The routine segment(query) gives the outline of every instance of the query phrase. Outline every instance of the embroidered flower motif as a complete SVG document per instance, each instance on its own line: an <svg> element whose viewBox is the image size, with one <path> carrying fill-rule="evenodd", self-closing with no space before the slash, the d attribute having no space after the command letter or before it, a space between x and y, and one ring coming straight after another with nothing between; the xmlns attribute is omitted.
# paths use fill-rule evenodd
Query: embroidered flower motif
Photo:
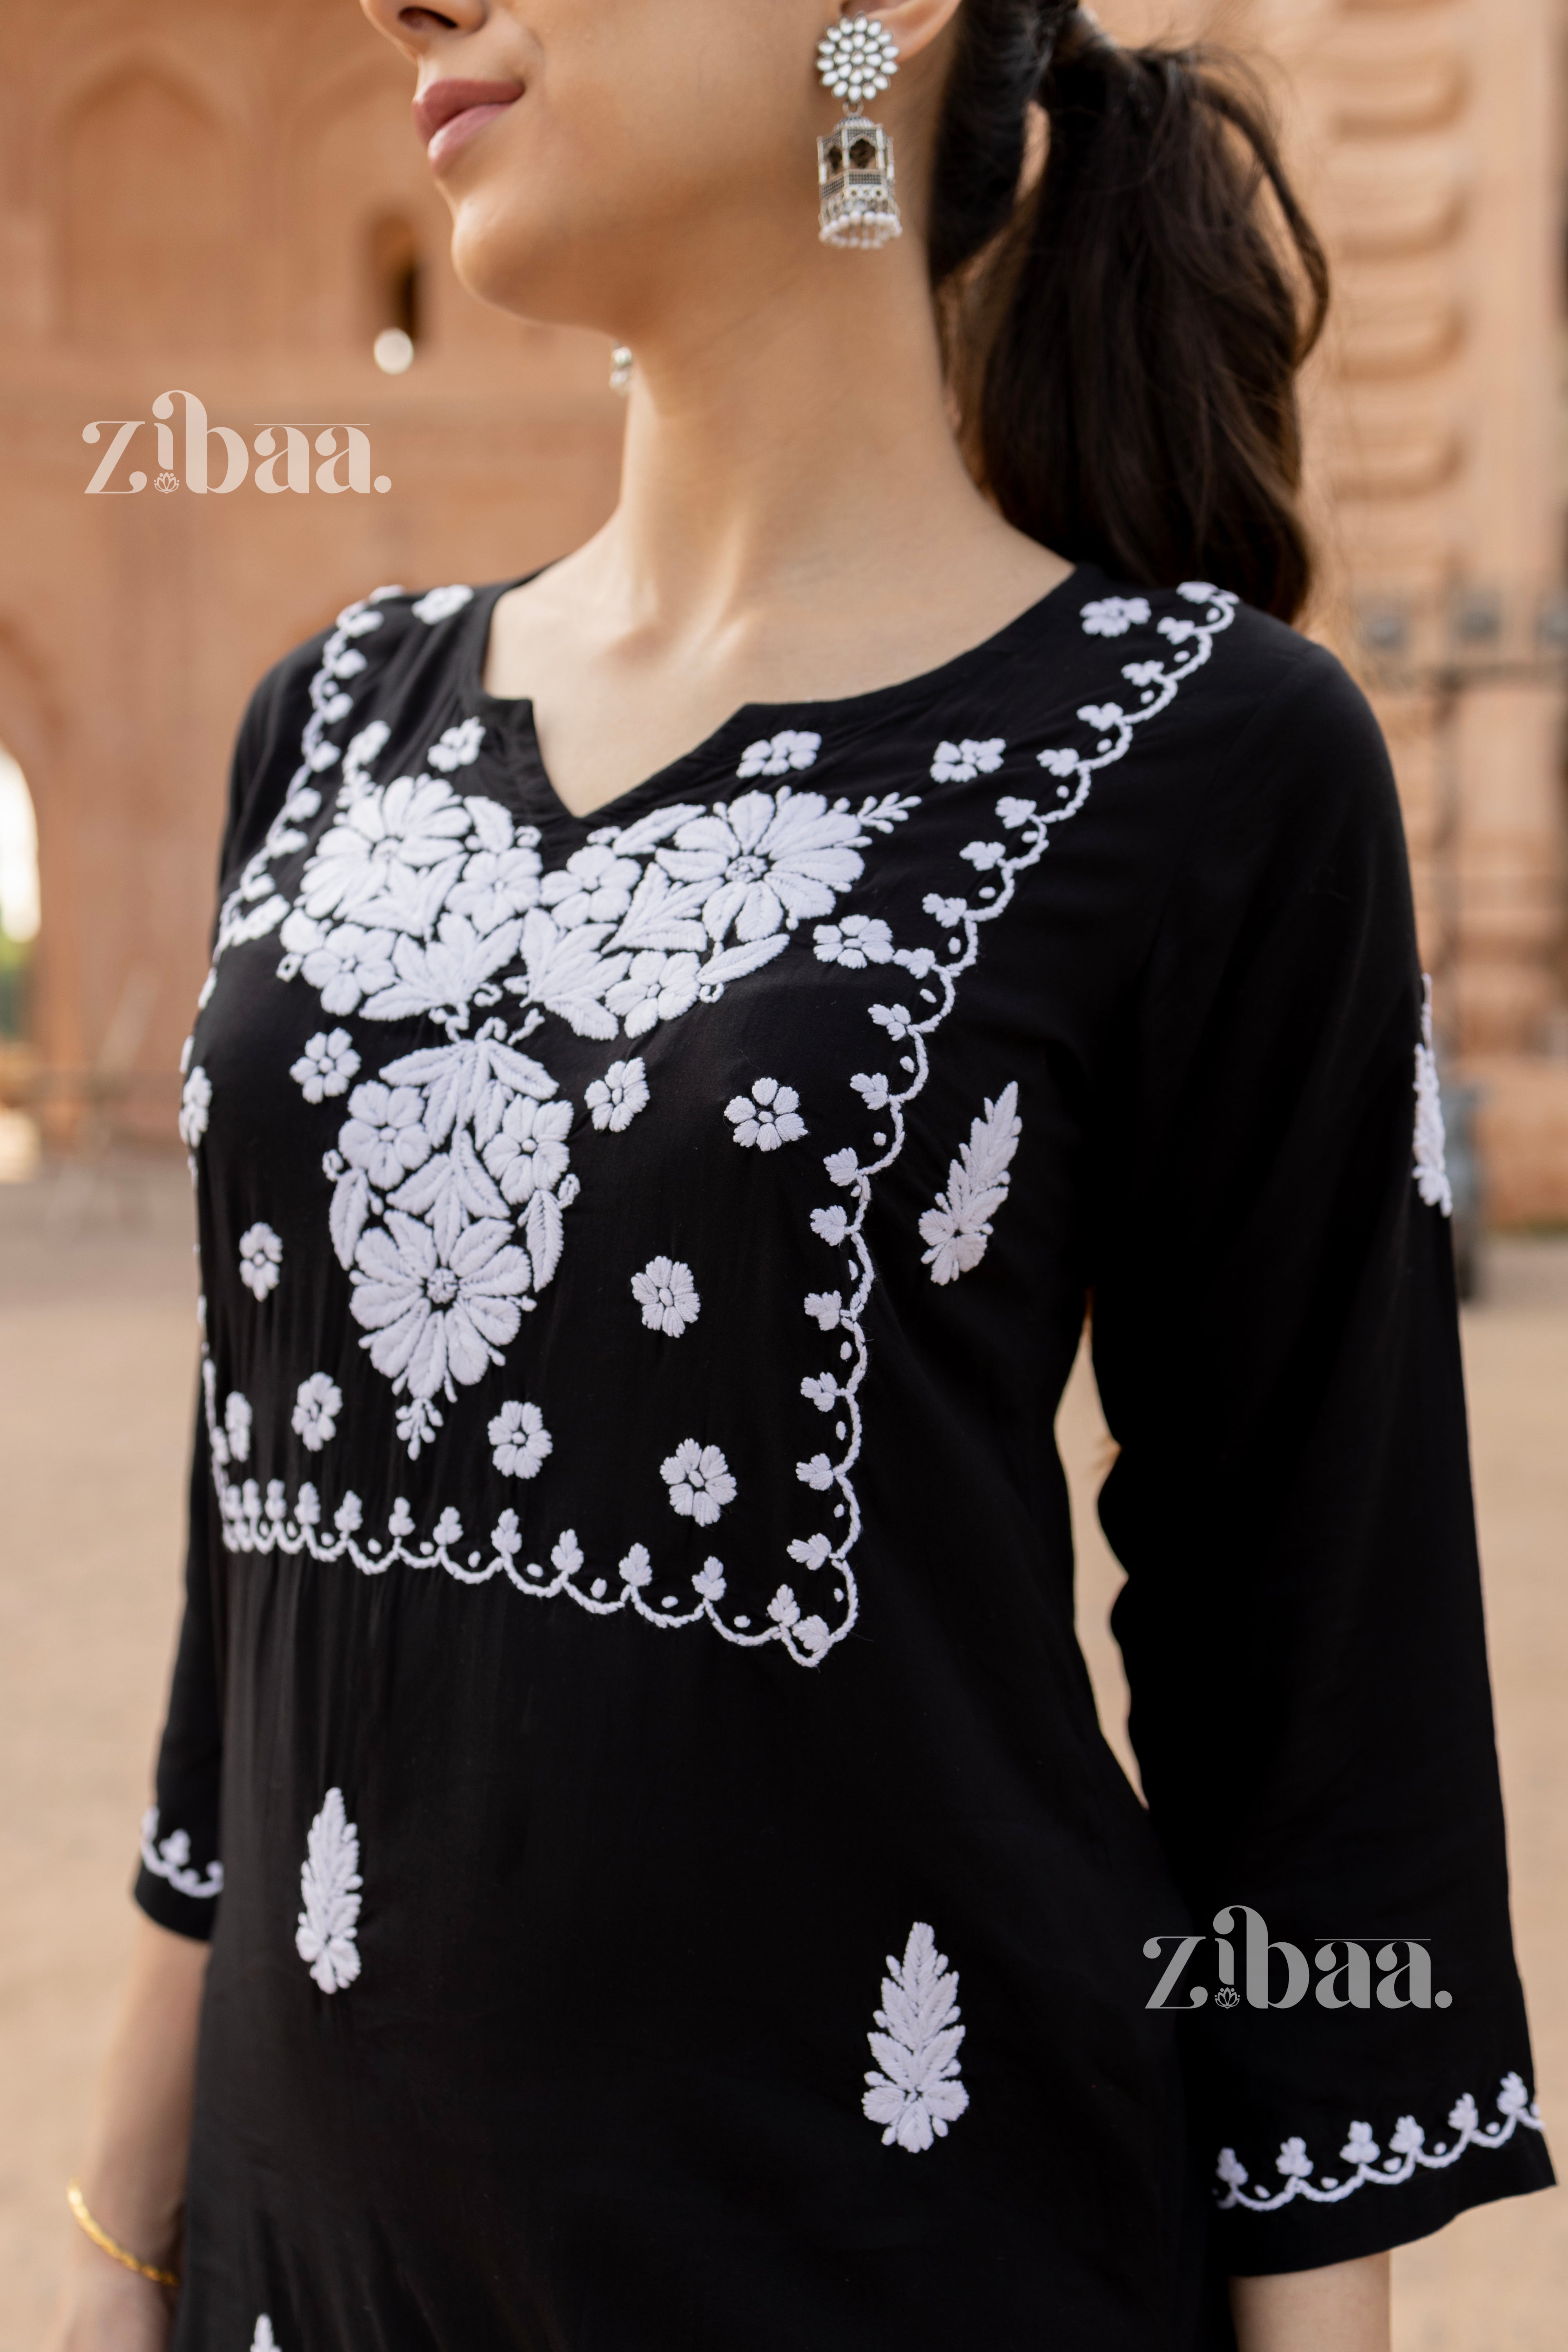
<svg viewBox="0 0 1568 2352"><path fill-rule="evenodd" d="M390 729L386 722L377 719L371 722L353 737L343 754L338 803L340 807L347 807L369 786L368 769L383 750L390 736Z"/></svg>
<svg viewBox="0 0 1568 2352"><path fill-rule="evenodd" d="M775 793L752 792L679 827L672 845L657 850L658 863L677 881L708 886L701 900L701 919L711 941L721 942L731 929L742 942L760 941L803 919L831 914L836 892L847 889L859 877L864 863L852 845L864 840L858 820L845 808L831 808L820 793L795 793L784 786Z"/></svg>
<svg viewBox="0 0 1568 2352"><path fill-rule="evenodd" d="M1382 2188L1402 2185L1419 2170L1446 2169L1473 2147L1493 2150L1507 2144L1520 2126L1540 2131L1540 2115L1517 2073L1504 2076L1496 2102L1501 2120L1482 2126L1474 2096L1463 2093L1448 2112L1447 2122L1456 2137L1427 2149L1425 2128L1410 2115L1399 2116L1389 2137L1390 2154L1380 2162L1381 2149L1369 2123L1353 2121L1339 2156L1352 2168L1350 2177L1318 2176L1301 2135L1292 2135L1283 2141L1274 2167L1285 2184L1273 2193L1265 2182L1248 2193L1249 2176L1231 2147L1220 2149L1215 2173L1226 2194L1218 2200L1220 2209L1272 2213L1301 2196L1312 2203L1340 2203L1369 2180Z"/></svg>
<svg viewBox="0 0 1568 2352"><path fill-rule="evenodd" d="M837 1383L830 1374L818 1377L805 1376L801 1381L801 1393L803 1398L816 1405L819 1411L825 1412L830 1411L838 1400L839 1392Z"/></svg>
<svg viewBox="0 0 1568 2352"><path fill-rule="evenodd" d="M359 924L341 924L325 932L312 919L295 908L283 922L279 941L291 955L299 955L305 980L318 992L324 1011L339 1015L353 1012L366 996L374 996L392 987L397 976L394 960L394 933L389 929L368 930Z"/></svg>
<svg viewBox="0 0 1568 2352"><path fill-rule="evenodd" d="M894 960L893 935L885 920L850 914L836 925L820 925L815 931L815 954L819 961L858 971L870 964L885 964Z"/></svg>
<svg viewBox="0 0 1568 2352"><path fill-rule="evenodd" d="M348 1032L339 1026L329 1033L319 1033L308 1040L300 1059L291 1066L290 1075L300 1087L307 1102L315 1105L327 1098L343 1095L361 1065Z"/></svg>
<svg viewBox="0 0 1568 2352"><path fill-rule="evenodd" d="M1000 842L987 842L974 841L965 845L960 853L963 858L973 865L978 872L993 871L1004 864L1007 854L1005 845Z"/></svg>
<svg viewBox="0 0 1568 2352"><path fill-rule="evenodd" d="M189 1150L194 1152L199 1145L206 1130L212 1097L212 1086L204 1068L198 1066L190 1071L184 1081L178 1123L179 1133Z"/></svg>
<svg viewBox="0 0 1568 2352"><path fill-rule="evenodd" d="M595 1129L620 1132L650 1100L644 1063L640 1056L610 1064L602 1079L590 1082L584 1095Z"/></svg>
<svg viewBox="0 0 1568 2352"><path fill-rule="evenodd" d="M805 1311L816 1320L823 1331L830 1331L838 1327L841 1318L842 1300L840 1293L835 1292L807 1295L805 1301Z"/></svg>
<svg viewBox="0 0 1568 2352"><path fill-rule="evenodd" d="M544 1425L539 1407L531 1402L508 1402L489 1423L488 1430L495 1468L503 1475L528 1479L534 1477L552 1450L552 1439Z"/></svg>
<svg viewBox="0 0 1568 2352"><path fill-rule="evenodd" d="M921 1261L931 1266L932 1282L947 1285L980 1264L992 1232L991 1220L1006 1198L1011 1180L1008 1171L1022 1131L1016 1113L1017 1091L1016 1081L1005 1088L994 1106L988 1099L983 1114L972 1123L970 1137L950 1166L947 1192L938 1194L936 1207L924 1213L918 1223L921 1238L928 1244Z"/></svg>
<svg viewBox="0 0 1568 2352"><path fill-rule="evenodd" d="M250 2352L279 2352L279 2348L268 2315L263 2314L257 2316Z"/></svg>
<svg viewBox="0 0 1568 2352"><path fill-rule="evenodd" d="M448 728L427 753L428 765L448 774L476 760L485 731L483 724L477 718L471 717L458 724Z"/></svg>
<svg viewBox="0 0 1568 2352"><path fill-rule="evenodd" d="M721 1564L717 1559L710 1558L705 1561L703 1569L692 1579L695 1588L704 1600L715 1603L723 1597L726 1588L726 1580Z"/></svg>
<svg viewBox="0 0 1568 2352"><path fill-rule="evenodd" d="M1037 763L1049 773L1060 777L1068 777L1076 773L1079 766L1079 754L1068 748L1052 748L1037 753Z"/></svg>
<svg viewBox="0 0 1568 2352"><path fill-rule="evenodd" d="M359 1848L357 1828L347 1820L342 1792L335 1787L328 1790L323 1805L310 1825L307 1858L301 1871L300 1888L302 1906L296 1930L296 1949L321 1990L329 1995L353 1983L361 1972L356 1934L360 1907Z"/></svg>
<svg viewBox="0 0 1568 2352"><path fill-rule="evenodd" d="M247 1399L239 1392L231 1392L225 1402L224 1432L229 1455L234 1462L243 1463L248 1458L253 1419L252 1409Z"/></svg>
<svg viewBox="0 0 1568 2352"><path fill-rule="evenodd" d="M631 1289L642 1310L642 1320L647 1328L679 1337L699 1316L700 1301L689 1266L661 1255L652 1258L643 1271L631 1276Z"/></svg>
<svg viewBox="0 0 1568 2352"><path fill-rule="evenodd" d="M454 614L471 601L474 592L470 585L450 584L430 589L411 605L413 616L432 625Z"/></svg>
<svg viewBox="0 0 1568 2352"><path fill-rule="evenodd" d="M1080 617L1084 632L1093 636L1110 638L1125 635L1132 626L1146 624L1152 615L1149 601L1142 597L1123 598L1113 596L1087 604L1082 609Z"/></svg>
<svg viewBox="0 0 1568 2352"><path fill-rule="evenodd" d="M758 775L778 776L793 771L804 771L814 764L821 743L820 734L808 731L784 730L770 739L760 740L747 746L735 771L742 781Z"/></svg>
<svg viewBox="0 0 1568 2352"><path fill-rule="evenodd" d="M931 1926L917 1921L910 1931L902 1963L889 1955L875 2030L867 2036L879 2070L868 2071L862 2105L867 2119L884 2126L882 2144L922 2153L969 2108L968 2094L962 2082L957 2054L965 2034L957 2000L959 1979L937 1948Z"/></svg>
<svg viewBox="0 0 1568 2352"><path fill-rule="evenodd" d="M350 1117L340 1131L339 1147L345 1160L380 1191L389 1192L426 1161L431 1150L430 1140L421 1122L422 1097L414 1087L389 1087L377 1080L356 1087L349 1103Z"/></svg>
<svg viewBox="0 0 1568 2352"><path fill-rule="evenodd" d="M223 1887L222 1862L214 1859L204 1874L190 1865L191 1841L187 1832L180 1827L159 1840L159 1809L153 1805L143 1813L141 1830L141 1854L143 1866L152 1874L166 1880L178 1893L195 1900L214 1900Z"/></svg>
<svg viewBox="0 0 1568 2352"><path fill-rule="evenodd" d="M617 923L630 909L632 895L642 871L637 860L618 855L612 846L595 843L577 851L568 857L564 867L548 876L541 887L541 903L552 908L555 921L564 930L587 922Z"/></svg>
<svg viewBox="0 0 1568 2352"><path fill-rule="evenodd" d="M803 1139L808 1130L798 1114L798 1096L794 1089L764 1076L753 1082L750 1099L741 1095L730 1100L724 1115L735 1126L734 1140L743 1148L754 1147L768 1153L786 1143Z"/></svg>
<svg viewBox="0 0 1568 2352"><path fill-rule="evenodd" d="M465 917L482 939L539 905L542 865L536 847L538 831L531 827L513 827L510 818L495 803L476 797L467 803L475 823L469 839L479 844L464 859L461 877L446 894L446 911Z"/></svg>
<svg viewBox="0 0 1568 2352"><path fill-rule="evenodd" d="M701 1446L694 1440L686 1440L661 1465L661 1474L670 1488L669 1502L678 1515L692 1517L700 1526L712 1525L722 1508L734 1499L737 1489L722 1452L714 1445Z"/></svg>
<svg viewBox="0 0 1568 2352"><path fill-rule="evenodd" d="M672 952L646 950L635 955L625 978L613 984L605 994L607 1010L619 1016L627 1037L641 1035L661 1020L672 1020L696 1003L701 982L699 956L689 950Z"/></svg>
<svg viewBox="0 0 1568 2352"><path fill-rule="evenodd" d="M1453 1208L1452 1186L1446 1169L1446 1135L1438 1074L1434 1045L1431 978L1425 975L1421 1038L1415 1049L1415 1110L1413 1170L1420 1197L1427 1206L1439 1208L1444 1216L1451 1216Z"/></svg>
<svg viewBox="0 0 1568 2352"><path fill-rule="evenodd" d="M793 1540L787 1548L788 1555L801 1565L813 1571L818 1570L832 1555L832 1544L826 1536L819 1534L809 1538Z"/></svg>
<svg viewBox="0 0 1568 2352"><path fill-rule="evenodd" d="M290 1424L308 1450L317 1453L335 1435L337 1418L342 1404L342 1391L329 1375L320 1372L311 1375L299 1385Z"/></svg>
<svg viewBox="0 0 1568 2352"><path fill-rule="evenodd" d="M804 1484L816 1491L827 1491L834 1483L833 1466L826 1454L820 1453L809 1460L796 1463L796 1477Z"/></svg>
<svg viewBox="0 0 1568 2352"><path fill-rule="evenodd" d="M427 776L397 778L384 788L371 790L337 815L306 866L300 884L300 909L315 920L332 915L350 921L367 919L413 933L426 930L457 876L463 838L470 830L470 812L446 781ZM289 947L297 932L285 929L282 943Z"/></svg>
<svg viewBox="0 0 1568 2352"><path fill-rule="evenodd" d="M651 1561L646 1547L638 1543L633 1545L619 1565L619 1572L626 1584L635 1591L644 1589L651 1582L652 1575Z"/></svg>
<svg viewBox="0 0 1568 2352"><path fill-rule="evenodd" d="M1276 2161L1276 2168L1282 2176L1305 2179L1310 2176L1314 2168L1312 2162L1306 2155L1303 2138L1293 2135L1283 2143Z"/></svg>
<svg viewBox="0 0 1568 2352"><path fill-rule="evenodd" d="M1216 2167L1217 2175L1225 2184L1234 2189L1245 2186L1249 2177L1246 2169L1239 2162L1233 2149L1228 2147L1221 2149Z"/></svg>
<svg viewBox="0 0 1568 2352"><path fill-rule="evenodd" d="M848 1233L849 1222L847 1212L839 1205L815 1210L811 1213L810 1222L813 1232L829 1246L838 1246Z"/></svg>
<svg viewBox="0 0 1568 2352"><path fill-rule="evenodd" d="M1352 2122L1346 2144L1339 2151L1343 2161L1352 2164L1371 2164L1382 2152L1369 2125L1363 2122Z"/></svg>
<svg viewBox="0 0 1568 2352"><path fill-rule="evenodd" d="M979 741L965 738L957 745L945 740L939 743L931 762L931 772L933 782L971 781L979 774L994 772L1002 765L1006 747L1005 739L990 739Z"/></svg>
<svg viewBox="0 0 1568 2352"><path fill-rule="evenodd" d="M354 1256L352 1313L372 1336L364 1342L377 1370L393 1381L395 1391L426 1399L440 1391L454 1399L453 1381L471 1386L516 1335L521 1313L517 1302L531 1279L524 1252L510 1244L510 1228L495 1219L481 1219L465 1228L444 1251L428 1228L403 1212L390 1211L386 1229L374 1228L361 1238Z"/></svg>
<svg viewBox="0 0 1568 2352"><path fill-rule="evenodd" d="M281 1240L275 1231L264 1223L258 1223L247 1229L239 1241L239 1277L258 1302L263 1301L279 1284L283 1251Z"/></svg>
<svg viewBox="0 0 1568 2352"><path fill-rule="evenodd" d="M569 1153L565 1139L571 1127L572 1107L568 1102L542 1103L527 1096L512 1098L501 1118L500 1129L484 1149L483 1160L508 1202L516 1204L528 1201L536 1192L552 1192L568 1167Z"/></svg>

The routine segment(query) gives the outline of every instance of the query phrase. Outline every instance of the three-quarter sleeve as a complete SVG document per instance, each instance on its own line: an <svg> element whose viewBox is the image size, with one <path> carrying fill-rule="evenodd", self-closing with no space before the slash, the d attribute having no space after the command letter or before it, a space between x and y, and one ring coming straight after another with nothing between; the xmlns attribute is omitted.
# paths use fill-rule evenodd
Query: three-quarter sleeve
<svg viewBox="0 0 1568 2352"><path fill-rule="evenodd" d="M1451 1253L1400 813L1382 741L1364 701L1330 657L1304 648L1294 684L1262 709L1206 787L1128 1003L1102 1094L1093 1272L1095 1368L1118 1456L1100 1500L1103 1526L1129 1577L1113 1618L1131 1686L1131 1727L1153 1823L1192 1916L1148 1926L1204 1937L1169 2005L1184 2005L1190 2087L1230 2272L1276 2273L1345 2260L1426 2234L1465 2207L1550 2183L1510 1934L1503 1822L1485 1650Z"/></svg>

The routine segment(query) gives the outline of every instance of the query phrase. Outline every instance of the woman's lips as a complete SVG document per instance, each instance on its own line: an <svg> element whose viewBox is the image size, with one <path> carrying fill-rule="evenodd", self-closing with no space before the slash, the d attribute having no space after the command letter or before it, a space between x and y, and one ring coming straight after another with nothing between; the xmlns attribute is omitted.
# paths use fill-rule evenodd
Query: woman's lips
<svg viewBox="0 0 1568 2352"><path fill-rule="evenodd" d="M521 83L449 79L435 82L414 101L413 112L416 129L426 144L427 161L437 171L487 124L522 96Z"/></svg>

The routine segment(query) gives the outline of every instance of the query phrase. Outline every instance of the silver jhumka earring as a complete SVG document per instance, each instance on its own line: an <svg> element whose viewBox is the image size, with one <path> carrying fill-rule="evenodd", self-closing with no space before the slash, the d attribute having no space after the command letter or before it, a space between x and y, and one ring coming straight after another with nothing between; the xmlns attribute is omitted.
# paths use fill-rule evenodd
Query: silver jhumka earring
<svg viewBox="0 0 1568 2352"><path fill-rule="evenodd" d="M861 104L886 89L897 68L897 46L881 23L862 15L837 20L825 33L816 54L820 77L826 89L847 105L845 115L832 131L818 139L819 234L822 242L842 247L875 248L901 235L901 222L896 199L893 142L889 133L860 112Z"/></svg>
<svg viewBox="0 0 1568 2352"><path fill-rule="evenodd" d="M610 388L624 397L628 395L632 385L635 365L634 354L630 347L616 344L612 350L609 380Z"/></svg>

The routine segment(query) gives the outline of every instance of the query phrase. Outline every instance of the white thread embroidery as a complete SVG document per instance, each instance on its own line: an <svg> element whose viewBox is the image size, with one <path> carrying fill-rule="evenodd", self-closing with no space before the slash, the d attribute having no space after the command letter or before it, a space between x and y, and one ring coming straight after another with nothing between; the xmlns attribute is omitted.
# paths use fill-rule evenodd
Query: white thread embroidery
<svg viewBox="0 0 1568 2352"><path fill-rule="evenodd" d="M178 1123L178 1130L188 1150L194 1152L200 1144L207 1128L212 1097L212 1087L205 1069L199 1066L190 1071L184 1081Z"/></svg>
<svg viewBox="0 0 1568 2352"><path fill-rule="evenodd" d="M257 2317L250 2352L279 2352L269 2317L264 2313Z"/></svg>
<svg viewBox="0 0 1568 2352"><path fill-rule="evenodd" d="M1022 1130L1016 1113L1017 1087L1015 1081L1005 1087L994 1105L987 1098L983 1115L973 1120L969 1139L950 1165L947 1192L937 1194L936 1207L924 1213L919 1222L920 1237L929 1244L922 1256L935 1284L948 1285L980 1264L992 1232L991 1220L1006 1198L1011 1180L1008 1172Z"/></svg>
<svg viewBox="0 0 1568 2352"><path fill-rule="evenodd" d="M335 1435L337 1416L342 1408L342 1391L329 1375L319 1371L300 1383L291 1419L292 1428L310 1452L320 1452Z"/></svg>
<svg viewBox="0 0 1568 2352"><path fill-rule="evenodd" d="M1118 763L1132 747L1139 729L1168 709L1187 680L1210 660L1216 637L1231 626L1239 600L1233 593L1190 582L1177 592L1189 604L1205 607L1200 619L1167 614L1156 626L1178 654L1175 662L1142 661L1125 665L1122 673L1139 690L1140 707L1129 712L1118 705L1085 705L1079 718L1097 731L1093 751L1051 746L1036 756L1046 773L1075 781L1058 785L1059 807L1042 812L1033 799L1005 794L995 804L1003 832L1021 836L1017 849L999 842L1000 857L975 860L979 904L931 892L923 908L949 936L945 961L930 949L895 950L891 964L908 975L928 1012L917 1013L902 1003L871 1004L868 1016L900 1053L897 1079L861 1073L855 1088L887 1118L874 1159L862 1164L850 1150L828 1154L824 1162L833 1181L853 1193L853 1211L834 1203L810 1212L811 1229L829 1249L851 1248L853 1284L807 1294L804 1308L825 1332L840 1329L837 1460L821 1454L796 1466L800 1482L816 1491L838 1490L832 1517L842 1526L825 1559L842 1580L843 1612L821 1654L848 1636L858 1619L859 1595L848 1561L861 1530L861 1515L854 1475L864 1440L859 1395L869 1360L863 1319L873 1280L873 1265L863 1231L874 1180L899 1160L906 1141L905 1107L923 1091L930 1073L928 1038L940 1029L956 1003L958 982L977 961L982 926L1007 910L1022 878L1047 852L1051 826L1069 821L1083 808L1099 772Z"/></svg>
<svg viewBox="0 0 1568 2352"><path fill-rule="evenodd" d="M961 2080L957 2053L965 2033L957 2002L959 1980L937 1948L931 1926L917 1921L910 1929L902 1963L889 1955L875 2029L867 2036L880 2070L868 2071L862 2105L867 2118L883 2128L883 2146L897 2144L910 2152L926 2152L969 2107L968 2094Z"/></svg>
<svg viewBox="0 0 1568 2352"><path fill-rule="evenodd" d="M1446 1170L1446 1134L1434 1041L1431 978L1425 974L1421 1038L1415 1049L1415 1108L1413 1171L1421 1199L1426 1205L1439 1208L1445 1216L1452 1216L1453 1202L1451 1184Z"/></svg>
<svg viewBox="0 0 1568 2352"><path fill-rule="evenodd" d="M243 1395L237 1392L231 1392L226 1402L221 1439L224 1461L242 1464L248 1458L253 1416L251 1407Z"/></svg>
<svg viewBox="0 0 1568 2352"><path fill-rule="evenodd" d="M1002 765L1006 748L1005 739L979 740L964 739L957 745L944 740L938 745L931 765L931 775L935 782L971 781L980 774L994 772Z"/></svg>
<svg viewBox="0 0 1568 2352"><path fill-rule="evenodd" d="M622 1132L650 1099L644 1064L640 1056L609 1065L602 1079L592 1081L584 1091L584 1100L595 1129Z"/></svg>
<svg viewBox="0 0 1568 2352"><path fill-rule="evenodd" d="M1447 2169L1471 2146L1492 2150L1506 2145L1519 2126L1542 2131L1539 2111L1517 2072L1504 2076L1496 2102L1502 2122L1481 2126L1474 2096L1464 2093L1448 2113L1447 2123L1456 2138L1426 2148L1426 2132L1411 2115L1399 2117L1389 2138L1390 2154L1379 2166L1380 2147L1368 2123L1353 2122L1339 2157L1352 2168L1347 2177L1324 2174L1314 2179L1315 2165L1299 2135L1283 2142L1275 2164L1286 2185L1272 2196L1264 2186L1247 2195L1248 2175L1231 2147L1222 2148L1216 2165L1216 2177L1226 2191L1217 2203L1220 2210L1275 2211L1300 2196L1315 2203L1338 2203L1364 2185L1396 2186L1411 2179L1417 2169Z"/></svg>
<svg viewBox="0 0 1568 2352"><path fill-rule="evenodd" d="M741 1095L730 1100L724 1114L734 1127L733 1141L744 1148L755 1147L765 1153L775 1150L784 1144L803 1139L808 1130L798 1114L798 1094L773 1078L762 1077L753 1082L750 1099Z"/></svg>
<svg viewBox="0 0 1568 2352"><path fill-rule="evenodd" d="M474 593L472 587L465 584L449 584L430 589L411 605L414 617L432 625L456 614L470 602Z"/></svg>
<svg viewBox="0 0 1568 2352"><path fill-rule="evenodd" d="M342 1791L331 1788L308 1833L308 1852L300 1880L302 1908L297 1924L296 1949L321 1990L329 1995L353 1983L362 1969L355 1934L361 1907L358 1830L347 1820Z"/></svg>
<svg viewBox="0 0 1568 2352"><path fill-rule="evenodd" d="M343 1096L361 1064L347 1031L338 1026L330 1033L319 1033L308 1041L300 1059L291 1066L290 1074L300 1085L307 1101L315 1106L327 1098Z"/></svg>
<svg viewBox="0 0 1568 2352"><path fill-rule="evenodd" d="M696 1440L686 1440L661 1464L661 1474L669 1487L669 1502L678 1515L692 1517L699 1526L714 1524L723 1507L734 1499L737 1488L722 1452L716 1445L700 1446Z"/></svg>
<svg viewBox="0 0 1568 2352"><path fill-rule="evenodd" d="M553 1440L544 1425L540 1408L531 1402L510 1402L504 1404L487 1427L495 1468L502 1475L531 1479L552 1451Z"/></svg>
<svg viewBox="0 0 1568 2352"><path fill-rule="evenodd" d="M477 718L470 718L447 730L426 755L430 765L447 774L476 761L485 732L483 725Z"/></svg>
<svg viewBox="0 0 1568 2352"><path fill-rule="evenodd" d="M1108 638L1124 635L1131 626L1147 624L1151 616L1151 606L1144 597L1122 598L1114 596L1087 604L1082 609L1080 619L1085 634Z"/></svg>
<svg viewBox="0 0 1568 2352"><path fill-rule="evenodd" d="M699 1316L700 1300L689 1268L685 1264L662 1255L652 1258L643 1271L631 1276L631 1290L642 1311L642 1321L647 1328L673 1337L679 1336Z"/></svg>
<svg viewBox="0 0 1568 2352"><path fill-rule="evenodd" d="M818 961L853 970L892 961L894 954L893 938L889 925L883 919L850 915L836 925L819 925L815 931L815 953Z"/></svg>
<svg viewBox="0 0 1568 2352"><path fill-rule="evenodd" d="M784 730L770 739L759 740L745 748L735 772L742 781L756 775L781 775L793 771L803 771L814 764L822 739L816 732Z"/></svg>
<svg viewBox="0 0 1568 2352"><path fill-rule="evenodd" d="M257 1223L241 1234L239 1244L239 1278L258 1302L263 1301L279 1282L283 1251L281 1240L275 1231L264 1223Z"/></svg>
<svg viewBox="0 0 1568 2352"><path fill-rule="evenodd" d="M149 1873L165 1879L176 1892L193 1900L214 1900L223 1890L223 1871L221 1862L215 1859L202 1874L190 1865L190 1838L182 1827L159 1839L159 1809L154 1805L144 1811L141 1830L141 1858Z"/></svg>

